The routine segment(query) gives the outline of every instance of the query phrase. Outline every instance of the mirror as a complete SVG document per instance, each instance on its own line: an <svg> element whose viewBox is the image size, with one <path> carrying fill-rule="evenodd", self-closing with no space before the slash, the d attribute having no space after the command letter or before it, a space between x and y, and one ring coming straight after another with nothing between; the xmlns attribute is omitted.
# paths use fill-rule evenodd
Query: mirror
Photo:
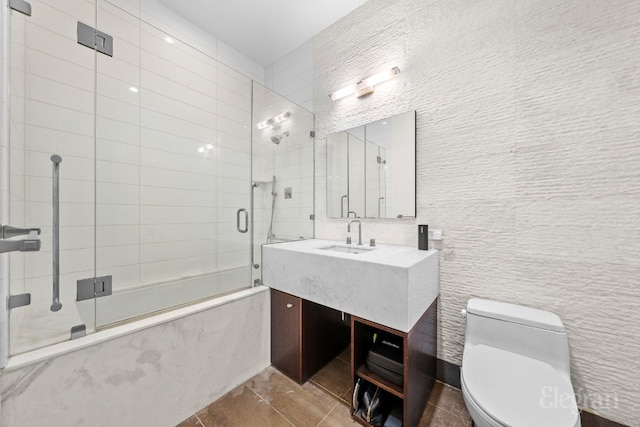
<svg viewBox="0 0 640 427"><path fill-rule="evenodd" d="M415 176L415 111L411 111L354 128L328 135L327 140L327 215L332 218L362 217L367 218L389 218L416 217L415 201L416 197Z"/></svg>

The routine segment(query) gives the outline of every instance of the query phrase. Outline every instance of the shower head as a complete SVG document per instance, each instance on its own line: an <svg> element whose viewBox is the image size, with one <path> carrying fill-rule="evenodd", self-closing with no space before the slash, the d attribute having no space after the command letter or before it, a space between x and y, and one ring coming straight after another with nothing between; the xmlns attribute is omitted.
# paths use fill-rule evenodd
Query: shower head
<svg viewBox="0 0 640 427"><path fill-rule="evenodd" d="M289 136L289 131L287 131L279 135L275 135L271 137L271 140L274 144L279 145L282 139Z"/></svg>

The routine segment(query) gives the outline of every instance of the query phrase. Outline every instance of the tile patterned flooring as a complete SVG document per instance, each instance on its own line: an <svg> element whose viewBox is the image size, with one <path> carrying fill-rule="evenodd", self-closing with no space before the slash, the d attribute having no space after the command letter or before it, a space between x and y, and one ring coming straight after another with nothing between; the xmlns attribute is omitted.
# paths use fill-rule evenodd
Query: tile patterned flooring
<svg viewBox="0 0 640 427"><path fill-rule="evenodd" d="M272 367L268 368L181 423L178 427L300 427L328 427L361 426L350 417L350 404L351 392L349 354L348 349L301 386L291 380ZM428 404L418 427L464 427L471 426L471 419L465 407L460 390L436 381Z"/></svg>

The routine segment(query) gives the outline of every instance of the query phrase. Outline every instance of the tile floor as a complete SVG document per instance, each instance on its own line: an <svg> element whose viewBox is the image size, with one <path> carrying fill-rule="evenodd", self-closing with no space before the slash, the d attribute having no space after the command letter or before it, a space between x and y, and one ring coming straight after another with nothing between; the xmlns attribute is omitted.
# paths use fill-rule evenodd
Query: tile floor
<svg viewBox="0 0 640 427"><path fill-rule="evenodd" d="M181 423L178 427L280 427L328 427L361 426L350 417L350 404L351 392L349 354L348 349L301 386L291 380L272 367L268 368ZM436 382L429 401L418 427L464 427L471 426L471 420L463 402L460 391L442 383Z"/></svg>

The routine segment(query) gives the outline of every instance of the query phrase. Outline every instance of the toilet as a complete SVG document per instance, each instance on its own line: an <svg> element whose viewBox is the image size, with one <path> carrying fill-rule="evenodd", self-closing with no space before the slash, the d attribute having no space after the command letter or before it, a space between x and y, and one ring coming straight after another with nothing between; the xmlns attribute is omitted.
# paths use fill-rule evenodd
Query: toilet
<svg viewBox="0 0 640 427"><path fill-rule="evenodd" d="M461 371L461 388L465 404L474 422L476 427L580 427L581 423L570 375L568 339L559 316L549 312L512 304L482 299L470 299L463 313L466 317L465 341Z"/></svg>

